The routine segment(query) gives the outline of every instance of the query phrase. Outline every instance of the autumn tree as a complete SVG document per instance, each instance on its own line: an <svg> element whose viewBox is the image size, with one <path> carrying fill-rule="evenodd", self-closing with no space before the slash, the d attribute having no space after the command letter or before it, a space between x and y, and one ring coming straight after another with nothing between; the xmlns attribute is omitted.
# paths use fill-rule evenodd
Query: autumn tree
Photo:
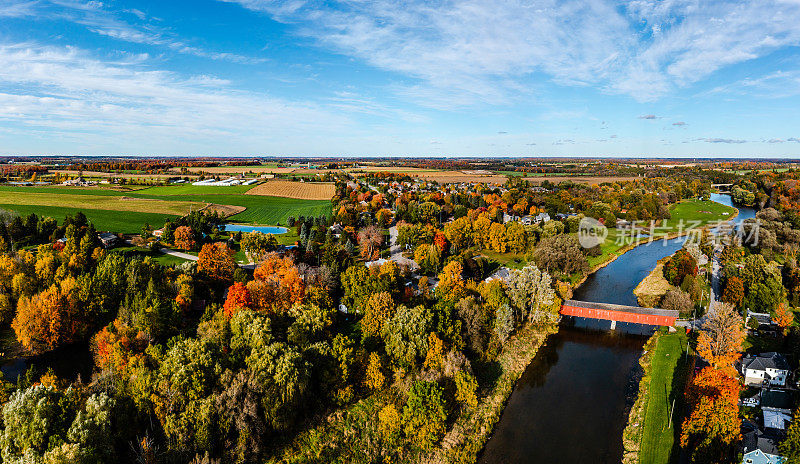
<svg viewBox="0 0 800 464"><path fill-rule="evenodd" d="M264 234L257 231L254 231L243 235L240 244L241 248L245 253L250 261L251 262L260 262L268 252L274 250L277 245L277 241L273 234Z"/></svg>
<svg viewBox="0 0 800 464"><path fill-rule="evenodd" d="M233 257L233 251L224 243L220 242L204 244L198 256L197 262L198 270L214 280L221 281L231 281L237 265Z"/></svg>
<svg viewBox="0 0 800 464"><path fill-rule="evenodd" d="M693 462L721 462L730 449L740 438L740 424L738 403L740 386L738 380L722 371L709 366L705 368L693 378L687 393L691 414L684 420L680 440L681 446L691 450Z"/></svg>
<svg viewBox="0 0 800 464"><path fill-rule="evenodd" d="M663 266L663 273L665 278L673 285L680 286L685 276L690 275L697 275L698 270L696 261L687 250L681 249L672 256Z"/></svg>
<svg viewBox="0 0 800 464"><path fill-rule="evenodd" d="M775 311L773 319L774 322L785 331L793 324L794 318L793 312L788 308L786 303L780 303Z"/></svg>
<svg viewBox="0 0 800 464"><path fill-rule="evenodd" d="M551 276L546 272L541 271L536 265L531 264L520 270L512 270L507 280L508 296L518 312L518 321L539 323L551 321L557 316L553 311L549 311L552 307L556 297L553 289Z"/></svg>
<svg viewBox="0 0 800 464"><path fill-rule="evenodd" d="M365 386L370 390L375 391L381 390L384 386L385 378L382 371L382 365L379 353L372 352L374 353L370 353L365 375L364 382Z"/></svg>
<svg viewBox="0 0 800 464"><path fill-rule="evenodd" d="M51 350L61 345L75 340L77 323L69 300L60 287L55 285L32 297L22 297L18 303L17 314L12 323L17 338L26 349L36 354Z"/></svg>
<svg viewBox="0 0 800 464"><path fill-rule="evenodd" d="M361 248L361 256L369 262L378 258L381 246L384 240L384 231L376 226L369 226L360 230L358 234L358 241Z"/></svg>
<svg viewBox="0 0 800 464"><path fill-rule="evenodd" d="M227 297L223 307L225 315L229 318L237 311L243 309L252 309L252 303L249 292L246 286L239 282L237 282L228 288Z"/></svg>
<svg viewBox="0 0 800 464"><path fill-rule="evenodd" d="M196 244L194 237L194 232L191 227L185 226L181 226L176 228L174 232L174 242L175 246L181 249L186 250L192 250L195 248Z"/></svg>
<svg viewBox="0 0 800 464"><path fill-rule="evenodd" d="M254 280L246 284L255 309L267 312L281 312L286 311L295 304L304 302L305 286L298 269L291 258L287 256L282 256L277 253L269 253L254 271Z"/></svg>
<svg viewBox="0 0 800 464"><path fill-rule="evenodd" d="M741 279L736 276L732 276L727 279L725 287L722 294L722 300L727 303L732 305L735 307L739 307L744 297L744 285Z"/></svg>
<svg viewBox="0 0 800 464"><path fill-rule="evenodd" d="M743 342L746 336L746 331L741 317L732 306L726 303L717 303L705 321L698 337L697 352L715 368L729 372L733 371L733 365L740 356Z"/></svg>
<svg viewBox="0 0 800 464"><path fill-rule="evenodd" d="M664 309L677 311L682 315L686 315L690 313L694 307L694 304L689 294L679 289L670 289L664 296L660 306Z"/></svg>
<svg viewBox="0 0 800 464"><path fill-rule="evenodd" d="M362 337L366 339L372 337L379 337L386 322L394 316L395 308L395 304L391 296L388 292L380 292L372 295L367 302L364 312L364 316L361 320Z"/></svg>
<svg viewBox="0 0 800 464"><path fill-rule="evenodd" d="M534 259L539 268L545 270L549 273L557 272L566 274L581 273L587 272L589 268L588 262L576 237L572 235L561 234L551 237L545 238L537 245L534 255Z"/></svg>

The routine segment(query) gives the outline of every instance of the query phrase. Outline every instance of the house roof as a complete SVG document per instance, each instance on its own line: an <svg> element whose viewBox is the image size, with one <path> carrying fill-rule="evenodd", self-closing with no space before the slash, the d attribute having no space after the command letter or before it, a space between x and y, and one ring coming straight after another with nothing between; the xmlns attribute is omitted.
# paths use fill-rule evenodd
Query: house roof
<svg viewBox="0 0 800 464"><path fill-rule="evenodd" d="M791 410L794 403L794 401L790 392L782 390L770 389L762 389L761 394L761 405L764 407L784 409L788 409Z"/></svg>
<svg viewBox="0 0 800 464"><path fill-rule="evenodd" d="M788 363L782 354L774 352L770 352L744 358L743 363L744 368L754 370L764 371L770 369L789 370L789 366Z"/></svg>
<svg viewBox="0 0 800 464"><path fill-rule="evenodd" d="M742 464L782 464L786 462L786 458L777 455L767 454L758 449L747 453L743 457Z"/></svg>
<svg viewBox="0 0 800 464"><path fill-rule="evenodd" d="M768 455L779 456L778 444L781 440L781 435L772 431L762 431L754 424L750 422L746 422L743 426L742 433L742 443L743 451L746 455L754 451L760 451ZM761 461L769 463L775 461Z"/></svg>

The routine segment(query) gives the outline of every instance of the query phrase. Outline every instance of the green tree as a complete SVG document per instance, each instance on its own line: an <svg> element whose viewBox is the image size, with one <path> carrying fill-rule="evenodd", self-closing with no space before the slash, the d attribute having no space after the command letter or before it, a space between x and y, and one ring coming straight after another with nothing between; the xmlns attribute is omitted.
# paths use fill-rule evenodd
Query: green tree
<svg viewBox="0 0 800 464"><path fill-rule="evenodd" d="M431 312L423 306L409 307L402 305L397 308L396 314L384 325L382 336L386 346L386 351L398 366L406 368L413 367L425 356L428 350L427 338L432 326Z"/></svg>
<svg viewBox="0 0 800 464"><path fill-rule="evenodd" d="M429 449L445 435L447 417L444 404L442 388L436 382L416 381L410 390L408 400L403 410L403 421L405 434L413 444L422 449Z"/></svg>
<svg viewBox="0 0 800 464"><path fill-rule="evenodd" d="M509 298L518 311L518 319L520 323L529 321L536 323L552 322L557 315L551 310L556 297L553 289L551 276L534 265L529 265L520 270L513 270L507 280Z"/></svg>

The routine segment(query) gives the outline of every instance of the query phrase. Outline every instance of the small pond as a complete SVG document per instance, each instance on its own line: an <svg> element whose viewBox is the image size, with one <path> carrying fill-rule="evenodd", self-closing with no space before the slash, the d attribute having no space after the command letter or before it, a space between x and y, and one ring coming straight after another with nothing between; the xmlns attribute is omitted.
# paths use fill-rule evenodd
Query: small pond
<svg viewBox="0 0 800 464"><path fill-rule="evenodd" d="M259 232L266 234L271 234L276 235L288 233L288 229L284 227L272 226L255 226L240 224L226 224L221 227L221 229L231 232L238 232L249 233L254 231Z"/></svg>

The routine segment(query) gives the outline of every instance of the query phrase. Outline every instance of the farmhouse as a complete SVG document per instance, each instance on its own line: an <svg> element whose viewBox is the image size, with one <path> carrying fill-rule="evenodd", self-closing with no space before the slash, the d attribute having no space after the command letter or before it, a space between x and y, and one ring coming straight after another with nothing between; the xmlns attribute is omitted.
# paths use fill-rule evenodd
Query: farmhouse
<svg viewBox="0 0 800 464"><path fill-rule="evenodd" d="M741 371L745 378L745 384L752 386L760 386L766 383L770 385L781 386L785 386L789 372L789 366L783 355L773 352L769 352L753 356L749 355L742 360L741 367Z"/></svg>

